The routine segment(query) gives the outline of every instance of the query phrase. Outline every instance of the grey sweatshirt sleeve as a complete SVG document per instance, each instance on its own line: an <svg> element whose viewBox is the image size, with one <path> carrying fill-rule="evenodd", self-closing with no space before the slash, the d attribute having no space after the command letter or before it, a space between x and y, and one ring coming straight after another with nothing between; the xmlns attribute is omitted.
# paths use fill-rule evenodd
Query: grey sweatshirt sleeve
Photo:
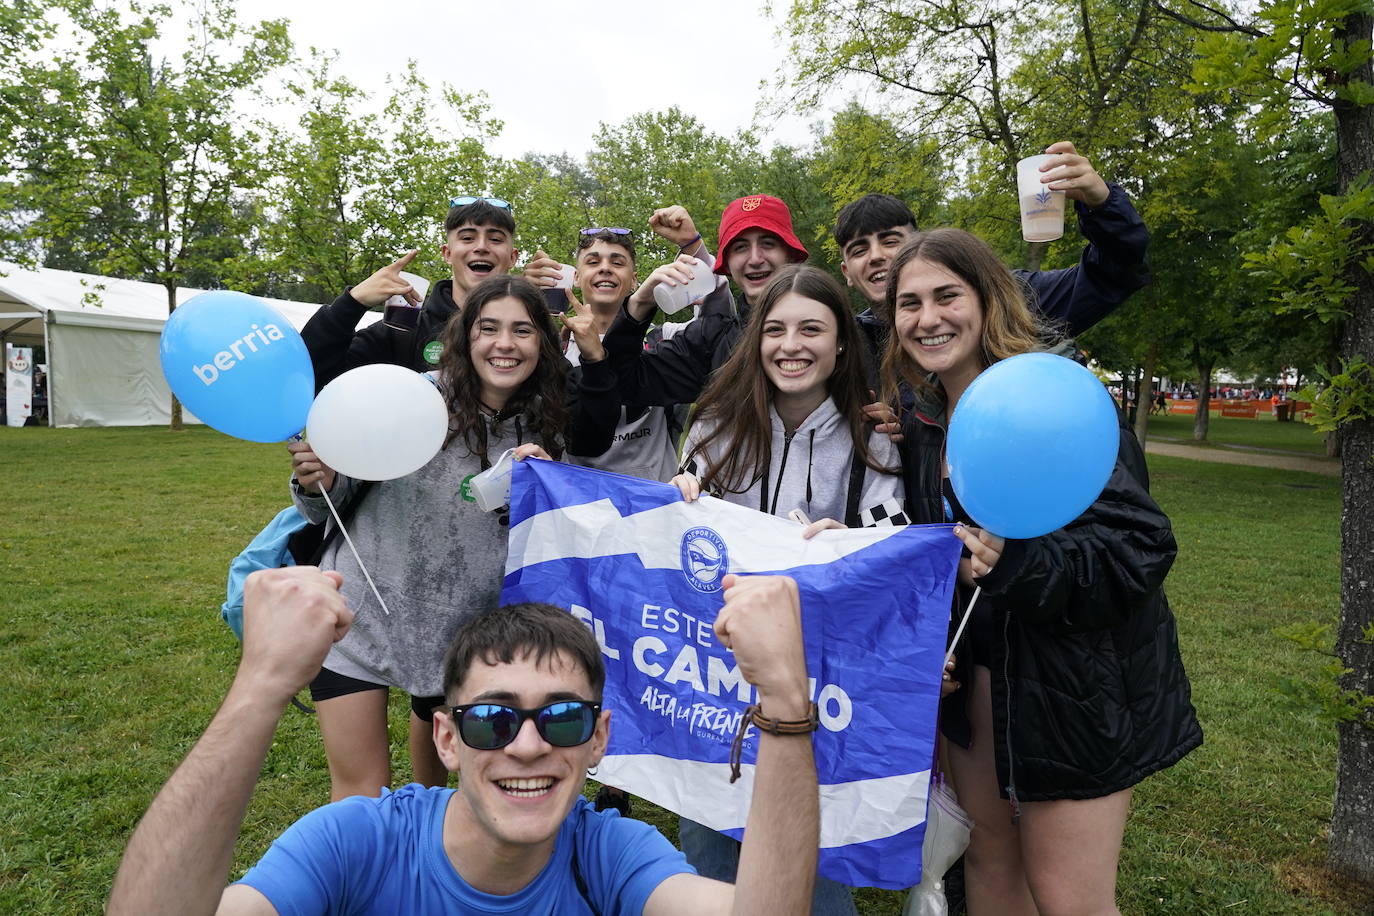
<svg viewBox="0 0 1374 916"><path fill-rule="evenodd" d="M320 523L332 517L323 495L311 492L307 493L293 476L289 483L293 504L310 523ZM335 481L328 494L336 510L341 511L351 500L356 492L359 481L337 472Z"/></svg>

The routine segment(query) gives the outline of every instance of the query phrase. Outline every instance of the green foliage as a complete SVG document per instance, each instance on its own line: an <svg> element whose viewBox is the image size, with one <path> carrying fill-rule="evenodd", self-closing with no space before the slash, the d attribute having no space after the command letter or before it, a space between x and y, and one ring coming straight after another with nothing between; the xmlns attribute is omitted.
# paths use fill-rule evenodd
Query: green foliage
<svg viewBox="0 0 1374 916"><path fill-rule="evenodd" d="M0 185L0 209L8 207L36 215L23 229L24 236L43 245L54 239L79 239L92 246L83 254L96 272L144 278L174 288L195 270L217 274L223 261L236 257L250 228L236 198L260 184L259 135L235 117L234 106L289 57L290 45L283 22L267 22L241 28L227 0L212 0L197 9L188 43L177 60L154 59L152 45L167 26L171 10L165 7L100 8L74 1L64 6L77 27L82 47L75 53L45 65L23 64L30 121L16 132L14 145L4 151L16 179Z"/></svg>
<svg viewBox="0 0 1374 916"><path fill-rule="evenodd" d="M1197 42L1198 59L1194 65L1191 88L1200 91L1246 90L1284 103L1258 110L1258 124L1278 136L1285 132L1296 105L1315 103L1329 108L1339 103L1361 106L1374 102L1374 87L1360 75L1370 60L1371 46L1367 39L1348 40L1342 30L1350 16L1367 11L1368 4L1359 0L1272 0L1260 4L1251 21L1242 24L1207 6L1202 23L1218 31L1202 32ZM1189 14L1201 6L1189 4Z"/></svg>
<svg viewBox="0 0 1374 916"><path fill-rule="evenodd" d="M436 93L420 75L414 61L391 80L392 92L381 111L369 110L370 96L350 82L332 75L334 58L318 54L287 81L287 97L279 107L303 107L299 133L279 135L266 154L270 175L263 197L261 256L246 259L238 271L245 284L266 282L275 294L326 301L413 247L423 252L411 269L439 277L448 271L437 253L443 240L442 222L451 198L465 193L486 194L495 179L496 163L485 150L485 142L499 133L501 122L491 119L485 96L464 94L444 84Z"/></svg>
<svg viewBox="0 0 1374 916"><path fill-rule="evenodd" d="M1325 386L1308 386L1299 393L1299 398L1312 403L1312 414L1308 421L1320 431L1329 432L1351 423L1374 419L1374 369L1362 355L1342 361L1337 372L1318 369L1325 381Z"/></svg>
<svg viewBox="0 0 1374 916"><path fill-rule="evenodd" d="M1313 315L1323 322L1334 321L1347 315L1347 301L1355 289L1349 278L1352 265L1367 272L1374 271L1374 187L1367 172L1357 180L1344 195L1321 195L1318 202L1320 212L1311 214L1303 223L1291 227L1265 251L1246 253L1246 261L1254 273L1268 282L1281 310Z"/></svg>
<svg viewBox="0 0 1374 916"><path fill-rule="evenodd" d="M1361 691L1344 689L1339 686L1340 679L1351 672L1334 652L1334 640L1330 625L1312 622L1303 622L1276 628L1274 632L1306 650L1328 657L1315 680L1308 678L1282 678L1277 689L1303 711L1313 711L1326 722L1357 722L1374 731L1374 697ZM1363 642L1374 642L1374 625L1366 625Z"/></svg>
<svg viewBox="0 0 1374 916"><path fill-rule="evenodd" d="M643 266L660 264L678 255L675 247L642 230L655 209L675 204L686 207L711 250L716 251L719 215L729 201L756 191L758 148L755 138L747 133L731 138L709 132L698 119L674 106L665 111L637 113L618 125L600 125L587 158L587 169L599 184L595 224L636 228Z"/></svg>

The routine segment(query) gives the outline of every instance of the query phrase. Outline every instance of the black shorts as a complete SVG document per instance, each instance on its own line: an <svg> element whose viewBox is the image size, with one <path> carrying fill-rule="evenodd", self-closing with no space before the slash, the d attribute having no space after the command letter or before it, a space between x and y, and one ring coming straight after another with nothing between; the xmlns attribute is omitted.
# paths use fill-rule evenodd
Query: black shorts
<svg viewBox="0 0 1374 916"><path fill-rule="evenodd" d="M312 702L317 702L351 694L374 690L388 690L387 686L346 676L323 667L309 686ZM411 695L411 709L418 718L426 722L433 722L433 708L446 704L444 696L422 697Z"/></svg>

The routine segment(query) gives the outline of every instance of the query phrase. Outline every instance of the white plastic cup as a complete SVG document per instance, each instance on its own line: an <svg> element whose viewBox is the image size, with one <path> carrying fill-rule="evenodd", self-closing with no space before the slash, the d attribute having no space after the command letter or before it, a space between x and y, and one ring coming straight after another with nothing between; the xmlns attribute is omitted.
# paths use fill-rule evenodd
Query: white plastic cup
<svg viewBox="0 0 1374 916"><path fill-rule="evenodd" d="M1062 238L1064 231L1065 192L1050 189L1040 181L1042 174L1039 169L1054 157L1048 153L1021 159L1017 164L1018 197L1021 215L1023 239L1028 242L1047 242Z"/></svg>
<svg viewBox="0 0 1374 916"><path fill-rule="evenodd" d="M666 314L672 314L698 303L716 288L716 276L709 265L699 259L699 263L689 268L693 272L692 280L687 284L670 286L661 283L655 286L653 292L656 304Z"/></svg>
<svg viewBox="0 0 1374 916"><path fill-rule="evenodd" d="M510 498L512 469L513 465L513 449L507 449L492 467L473 476L469 482L472 495L479 509L485 512L497 511L508 505Z"/></svg>

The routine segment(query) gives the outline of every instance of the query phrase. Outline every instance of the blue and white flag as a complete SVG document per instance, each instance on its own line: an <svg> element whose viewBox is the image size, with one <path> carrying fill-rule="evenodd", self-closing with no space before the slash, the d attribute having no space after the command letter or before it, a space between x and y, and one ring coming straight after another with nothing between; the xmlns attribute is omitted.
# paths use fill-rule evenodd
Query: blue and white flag
<svg viewBox="0 0 1374 916"><path fill-rule="evenodd" d="M738 839L742 836L750 801L758 734L751 729L745 743L741 781L729 784L729 751L744 709L754 697L728 650L716 641L712 627L721 604L724 574L789 574L799 583L807 663L822 728L813 737L821 793L820 874L848 885L901 889L917 884L934 747L937 703L960 543L947 525L834 530L803 541L799 524L707 497L688 505L670 485L539 460L517 462L513 475L509 556L502 602L543 601L568 608L594 630L608 668L604 705L613 712L609 746L596 777Z"/></svg>

